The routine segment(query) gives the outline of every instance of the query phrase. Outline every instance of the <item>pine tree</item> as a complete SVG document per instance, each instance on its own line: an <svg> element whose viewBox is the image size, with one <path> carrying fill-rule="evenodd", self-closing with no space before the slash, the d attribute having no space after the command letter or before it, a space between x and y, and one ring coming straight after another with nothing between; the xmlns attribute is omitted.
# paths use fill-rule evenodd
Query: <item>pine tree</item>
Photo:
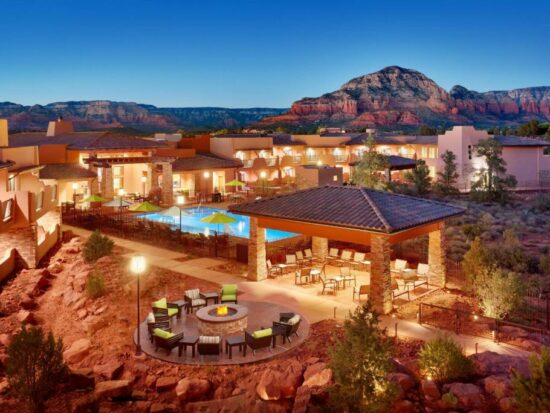
<svg viewBox="0 0 550 413"><path fill-rule="evenodd" d="M373 136L371 134L364 143L366 147L366 151L362 155L361 159L354 168L353 177L353 182L358 185L374 189L382 189L384 186L384 182L382 174L388 163L386 156L377 152L376 149L376 143Z"/></svg>
<svg viewBox="0 0 550 413"><path fill-rule="evenodd" d="M444 166L442 171L438 172L438 178L436 183L434 186L434 190L439 193L443 195L450 195L457 194L458 190L456 187L456 183L459 176L457 171L456 156L452 151L446 150L441 156Z"/></svg>
<svg viewBox="0 0 550 413"><path fill-rule="evenodd" d="M426 162L423 160L417 160L417 164L415 168L405 174L405 179L408 183L412 185L412 188L415 193L420 195L428 193L431 185L431 180L429 168L426 166Z"/></svg>

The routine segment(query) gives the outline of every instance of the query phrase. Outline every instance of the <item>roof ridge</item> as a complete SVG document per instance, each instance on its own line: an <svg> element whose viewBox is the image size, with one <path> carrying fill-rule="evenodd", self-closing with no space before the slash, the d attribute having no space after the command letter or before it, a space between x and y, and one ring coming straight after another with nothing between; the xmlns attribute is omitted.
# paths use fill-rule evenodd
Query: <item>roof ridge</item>
<svg viewBox="0 0 550 413"><path fill-rule="evenodd" d="M387 232L392 232L393 228L388 222L376 205L365 192L363 187L359 187L359 189L361 193L375 213L379 219L380 219L387 230Z"/></svg>

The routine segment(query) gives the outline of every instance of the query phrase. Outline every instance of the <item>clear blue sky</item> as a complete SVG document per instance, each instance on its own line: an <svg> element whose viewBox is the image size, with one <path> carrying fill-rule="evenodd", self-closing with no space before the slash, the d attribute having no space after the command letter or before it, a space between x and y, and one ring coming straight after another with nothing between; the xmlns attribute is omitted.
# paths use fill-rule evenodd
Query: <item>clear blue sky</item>
<svg viewBox="0 0 550 413"><path fill-rule="evenodd" d="M240 1L126 0L13 0L2 2L0 33L0 100L29 104L69 100L105 99L146 103L162 106L288 107L293 101L305 96L316 96L336 89L350 78L375 71L392 64L420 70L448 90L457 83L478 91L550 85L550 1L460 0L325 1L277 0Z"/></svg>

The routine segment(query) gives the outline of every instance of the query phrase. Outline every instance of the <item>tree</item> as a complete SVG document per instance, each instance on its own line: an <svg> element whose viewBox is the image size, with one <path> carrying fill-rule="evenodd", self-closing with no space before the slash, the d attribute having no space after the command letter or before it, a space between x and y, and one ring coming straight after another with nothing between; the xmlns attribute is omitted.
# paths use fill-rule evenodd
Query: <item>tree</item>
<svg viewBox="0 0 550 413"><path fill-rule="evenodd" d="M473 362L465 356L463 348L451 338L447 336L440 336L424 344L419 353L419 366L421 371L424 376L434 380L439 383L444 383L467 379L474 373Z"/></svg>
<svg viewBox="0 0 550 413"><path fill-rule="evenodd" d="M61 339L56 341L51 332L46 336L41 328L35 327L28 329L24 324L22 330L14 338L8 349L8 356L6 371L10 385L19 399L27 404L30 411L36 413L44 411L44 403L53 392L56 384L65 378L68 370L63 360L63 344Z"/></svg>
<svg viewBox="0 0 550 413"><path fill-rule="evenodd" d="M489 264L488 252L482 244L480 237L475 237L475 239L471 242L469 250L464 255L462 263L462 269L466 279L465 288L471 291L483 269Z"/></svg>
<svg viewBox="0 0 550 413"><path fill-rule="evenodd" d="M437 173L438 176L437 181L434 186L434 190L439 193L443 195L450 195L457 194L458 190L456 187L456 183L458 179L459 175L457 171L456 156L452 151L448 150L441 155L441 158L444 164L443 170Z"/></svg>
<svg viewBox="0 0 550 413"><path fill-rule="evenodd" d="M523 290L521 279L517 274L494 266L483 267L478 275L473 286L474 293L477 298L485 316L501 320L512 313L521 306L522 302Z"/></svg>
<svg viewBox="0 0 550 413"><path fill-rule="evenodd" d="M518 135L523 136L536 136L544 134L544 130L536 119L533 119L522 125L518 128Z"/></svg>
<svg viewBox="0 0 550 413"><path fill-rule="evenodd" d="M476 200L481 201L495 201L504 202L508 200L508 190L514 188L517 183L516 178L512 175L506 175L506 163L502 157L502 147L500 143L494 139L490 138L479 141L476 147L476 155L483 158L486 166L478 171L476 178L472 183L471 190L472 197Z"/></svg>
<svg viewBox="0 0 550 413"><path fill-rule="evenodd" d="M530 371L530 376L524 376L514 369L512 372L512 380L516 402L516 407L518 412L527 413L538 413L550 411L550 350L546 347L542 347L540 357L531 354L529 361Z"/></svg>
<svg viewBox="0 0 550 413"><path fill-rule="evenodd" d="M367 149L363 152L362 157L354 167L353 178L353 182L364 187L376 189L382 189L384 186L384 181L381 172L388 167L388 162L386 156L377 152L376 149L376 143L373 136L370 134L364 143Z"/></svg>
<svg viewBox="0 0 550 413"><path fill-rule="evenodd" d="M392 364L390 360L390 341L380 329L378 315L373 311L370 301L364 305L357 307L354 312L344 323L344 336L335 343L329 350L330 359L329 363L334 375L335 384L331 391L331 402L333 411L341 411L365 413L386 411L393 400L395 393L395 389L386 376L392 371Z"/></svg>
<svg viewBox="0 0 550 413"><path fill-rule="evenodd" d="M438 132L437 128L429 126L424 124L420 126L417 133L418 135L431 136L439 134L436 132Z"/></svg>
<svg viewBox="0 0 550 413"><path fill-rule="evenodd" d="M416 160L416 166L413 170L406 173L404 177L406 181L412 185L412 188L415 193L420 195L428 193L431 185L431 180L429 168L426 166L426 162L423 160Z"/></svg>

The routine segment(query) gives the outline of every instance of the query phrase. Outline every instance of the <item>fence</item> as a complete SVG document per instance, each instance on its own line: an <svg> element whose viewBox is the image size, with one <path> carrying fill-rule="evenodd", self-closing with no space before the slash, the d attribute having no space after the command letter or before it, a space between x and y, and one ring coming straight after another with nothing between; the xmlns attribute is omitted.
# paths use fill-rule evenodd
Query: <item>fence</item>
<svg viewBox="0 0 550 413"><path fill-rule="evenodd" d="M547 345L550 341L550 330L526 325L506 320L498 320L494 318L486 317L458 307L451 308L425 303L419 303L418 320L419 324L426 324L444 330L452 331L458 334L464 334L491 339L496 342L502 342L516 346L525 347L524 341L528 340L535 343Z"/></svg>
<svg viewBox="0 0 550 413"><path fill-rule="evenodd" d="M215 230L213 236L206 236L202 233L196 233L185 232L172 228L169 223L159 222L148 220L136 215L125 211L113 212L100 208L81 210L73 208L70 204L62 205L62 220L65 224L79 227L90 230L99 230L103 233L122 238L144 242L155 246L159 246L196 255L229 258L237 258L236 245L242 243L242 239L223 234L218 235Z"/></svg>

